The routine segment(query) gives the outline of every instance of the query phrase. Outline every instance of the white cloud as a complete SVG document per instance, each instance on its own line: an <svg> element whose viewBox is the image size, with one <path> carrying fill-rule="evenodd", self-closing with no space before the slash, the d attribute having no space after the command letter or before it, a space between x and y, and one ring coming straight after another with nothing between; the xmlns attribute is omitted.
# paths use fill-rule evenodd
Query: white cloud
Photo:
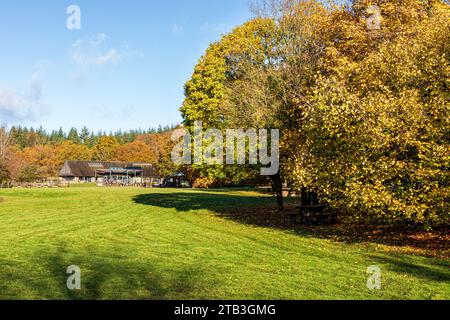
<svg viewBox="0 0 450 320"><path fill-rule="evenodd" d="M180 35L184 34L184 27L177 24L174 24L172 27L172 34L175 35Z"/></svg>
<svg viewBox="0 0 450 320"><path fill-rule="evenodd" d="M225 23L216 23L210 24L212 23L205 23L201 29L207 32L212 33L215 35L223 35L229 33L234 27L233 25Z"/></svg>
<svg viewBox="0 0 450 320"><path fill-rule="evenodd" d="M119 62L121 57L115 49L110 49L107 53L103 55L98 57L94 60L94 64L99 65L111 64L115 64Z"/></svg>
<svg viewBox="0 0 450 320"><path fill-rule="evenodd" d="M27 120L33 120L43 112L42 107L43 106L42 99L42 85L41 80L38 74L34 74L27 83L26 89L22 92L8 88L0 87L0 117L3 122L11 122Z"/></svg>
<svg viewBox="0 0 450 320"><path fill-rule="evenodd" d="M100 117L104 119L121 121L133 120L135 112L134 107L130 106L124 107L108 107L105 105L101 105L97 106L94 106L92 109L95 114Z"/></svg>
<svg viewBox="0 0 450 320"><path fill-rule="evenodd" d="M108 47L107 40L107 36L102 33L98 34L81 39L72 44L70 55L72 61L84 68L95 66L105 65L112 64L116 64L120 62L122 58L122 55L117 49Z"/></svg>

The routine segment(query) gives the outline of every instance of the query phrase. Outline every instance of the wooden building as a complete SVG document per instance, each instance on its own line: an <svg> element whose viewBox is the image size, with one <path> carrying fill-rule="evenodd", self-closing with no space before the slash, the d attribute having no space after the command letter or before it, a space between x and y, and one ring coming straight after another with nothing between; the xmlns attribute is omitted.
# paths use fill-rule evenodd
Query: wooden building
<svg viewBox="0 0 450 320"><path fill-rule="evenodd" d="M88 161L66 161L60 171L59 176L65 181L69 183L96 183L100 186L117 185L148 185L153 186L161 183L161 179L157 174L152 164L144 163L110 162Z"/></svg>

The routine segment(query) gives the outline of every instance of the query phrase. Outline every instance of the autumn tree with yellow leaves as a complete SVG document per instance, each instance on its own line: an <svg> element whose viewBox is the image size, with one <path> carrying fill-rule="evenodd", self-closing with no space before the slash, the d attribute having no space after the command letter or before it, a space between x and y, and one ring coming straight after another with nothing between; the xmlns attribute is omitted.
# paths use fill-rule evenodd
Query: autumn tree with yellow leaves
<svg viewBox="0 0 450 320"><path fill-rule="evenodd" d="M211 46L196 68L192 80L186 85L186 98L182 113L187 124L193 120L202 120L209 126L234 126L271 128L276 127L282 130L281 163L283 180L298 188L307 188L318 193L323 201L341 210L349 220L369 223L373 222L429 228L449 224L449 160L450 150L449 102L450 7L445 1L431 0L405 0L383 1L356 0L346 6L331 4L325 5L317 1L281 0L271 2L272 11L244 25ZM264 22L264 36L253 42L258 32L234 36L249 25Z"/></svg>

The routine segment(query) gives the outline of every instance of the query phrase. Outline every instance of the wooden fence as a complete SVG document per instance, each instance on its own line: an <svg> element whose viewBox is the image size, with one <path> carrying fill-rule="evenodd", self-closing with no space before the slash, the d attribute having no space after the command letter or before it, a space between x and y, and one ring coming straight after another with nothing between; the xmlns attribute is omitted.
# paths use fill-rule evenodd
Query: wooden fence
<svg viewBox="0 0 450 320"><path fill-rule="evenodd" d="M13 186L13 184L9 182L7 183L0 183L0 189L12 188Z"/></svg>

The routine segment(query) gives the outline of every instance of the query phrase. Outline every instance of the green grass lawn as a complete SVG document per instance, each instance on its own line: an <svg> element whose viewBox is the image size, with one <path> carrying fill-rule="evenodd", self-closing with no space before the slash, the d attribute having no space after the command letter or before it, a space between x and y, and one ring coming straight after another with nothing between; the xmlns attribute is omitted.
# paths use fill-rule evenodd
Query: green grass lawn
<svg viewBox="0 0 450 320"><path fill-rule="evenodd" d="M450 299L450 262L445 260L384 252L369 244L351 244L312 237L289 231L249 225L221 214L233 207L272 204L273 198L250 191L214 191L210 192L189 190L120 188L115 189L91 187L41 190L22 189L0 190L0 299ZM78 265L82 271L82 291L69 291L66 287L66 268L71 265ZM382 291L371 291L366 286L367 268L373 264L382 269Z"/></svg>

